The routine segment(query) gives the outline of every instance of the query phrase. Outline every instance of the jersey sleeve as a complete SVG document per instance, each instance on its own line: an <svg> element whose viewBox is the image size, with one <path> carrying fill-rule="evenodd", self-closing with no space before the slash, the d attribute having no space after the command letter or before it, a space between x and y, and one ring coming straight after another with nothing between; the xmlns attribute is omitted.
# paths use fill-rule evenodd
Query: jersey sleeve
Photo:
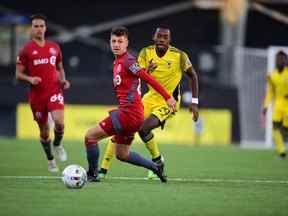
<svg viewBox="0 0 288 216"><path fill-rule="evenodd" d="M137 76L141 79L143 80L153 88L166 100L167 100L171 97L165 88L153 77L149 74L143 69L142 69L138 72Z"/></svg>
<svg viewBox="0 0 288 216"><path fill-rule="evenodd" d="M188 56L185 52L183 52L182 50L180 59L181 67L182 71L186 72L191 66L192 68L192 64Z"/></svg>
<svg viewBox="0 0 288 216"><path fill-rule="evenodd" d="M28 60L25 47L23 47L19 52L18 56L17 57L16 64L18 64L26 67L27 65Z"/></svg>
<svg viewBox="0 0 288 216"><path fill-rule="evenodd" d="M138 77L146 82L151 86L166 100L167 100L171 97L167 91L150 75L144 70L146 69L141 68L135 58L129 57L131 58L127 58L124 62L124 66L127 71Z"/></svg>
<svg viewBox="0 0 288 216"><path fill-rule="evenodd" d="M137 75L142 69L142 68L136 60L136 59L137 58L133 57L134 58L131 57L127 58L124 62L124 67L128 72L133 74L137 76Z"/></svg>
<svg viewBox="0 0 288 216"><path fill-rule="evenodd" d="M140 66L140 67L145 68L149 67L146 65L146 50L144 47L140 52L138 56L138 62Z"/></svg>
<svg viewBox="0 0 288 216"><path fill-rule="evenodd" d="M61 61L62 63L62 52L60 47L57 43L57 47L58 53L56 59L56 64L60 63Z"/></svg>

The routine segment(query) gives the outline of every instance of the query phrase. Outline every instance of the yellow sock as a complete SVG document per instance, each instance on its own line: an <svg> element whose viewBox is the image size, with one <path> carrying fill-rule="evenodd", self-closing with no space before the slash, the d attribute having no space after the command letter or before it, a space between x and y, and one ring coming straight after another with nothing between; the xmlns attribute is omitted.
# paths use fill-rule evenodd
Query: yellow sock
<svg viewBox="0 0 288 216"><path fill-rule="evenodd" d="M284 153L285 153L285 145L283 139L283 137L279 129L273 129L273 136L276 147L276 149L279 154Z"/></svg>
<svg viewBox="0 0 288 216"><path fill-rule="evenodd" d="M155 141L154 136L153 138L149 140L149 141L145 143L146 147L149 151L152 157L152 159L156 158L160 156L160 152L158 146Z"/></svg>
<svg viewBox="0 0 288 216"><path fill-rule="evenodd" d="M109 169L111 164L111 160L113 159L115 152L115 143L110 139L108 143L107 144L104 156L102 160L101 167L102 168L107 170Z"/></svg>

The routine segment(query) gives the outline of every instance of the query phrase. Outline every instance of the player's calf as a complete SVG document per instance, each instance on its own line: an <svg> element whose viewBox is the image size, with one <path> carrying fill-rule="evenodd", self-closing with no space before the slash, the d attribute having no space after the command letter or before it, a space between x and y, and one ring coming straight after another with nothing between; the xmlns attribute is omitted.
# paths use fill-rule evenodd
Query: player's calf
<svg viewBox="0 0 288 216"><path fill-rule="evenodd" d="M54 157L51 150L51 141L48 136L41 136L40 141L41 144L47 158L47 160L53 160L54 158Z"/></svg>
<svg viewBox="0 0 288 216"><path fill-rule="evenodd" d="M87 173L88 179L89 181L93 182L97 181L98 177L98 167L99 151L99 147L97 141L86 136L85 139L85 145L87 158L88 164L88 169Z"/></svg>
<svg viewBox="0 0 288 216"><path fill-rule="evenodd" d="M64 125L62 124L55 124L54 133L54 137L53 146L58 146L60 145L63 138L64 130Z"/></svg>

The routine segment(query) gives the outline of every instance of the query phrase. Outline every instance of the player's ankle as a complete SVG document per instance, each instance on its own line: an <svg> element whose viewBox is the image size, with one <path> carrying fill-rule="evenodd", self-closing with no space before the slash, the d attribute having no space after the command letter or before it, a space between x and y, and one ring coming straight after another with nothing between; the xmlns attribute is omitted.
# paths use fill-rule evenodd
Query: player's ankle
<svg viewBox="0 0 288 216"><path fill-rule="evenodd" d="M158 163L164 163L164 159L163 155L159 155L158 157L152 159L153 162Z"/></svg>
<svg viewBox="0 0 288 216"><path fill-rule="evenodd" d="M108 172L108 169L102 168L97 172L100 174L104 174L105 176Z"/></svg>

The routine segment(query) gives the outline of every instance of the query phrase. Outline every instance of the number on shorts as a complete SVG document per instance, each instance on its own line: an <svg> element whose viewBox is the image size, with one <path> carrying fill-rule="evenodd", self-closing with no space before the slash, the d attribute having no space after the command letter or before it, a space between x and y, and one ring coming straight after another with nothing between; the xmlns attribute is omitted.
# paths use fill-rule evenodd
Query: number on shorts
<svg viewBox="0 0 288 216"><path fill-rule="evenodd" d="M60 93L58 94L54 94L52 97L51 95L50 102L58 102L60 104L64 104L64 98Z"/></svg>
<svg viewBox="0 0 288 216"><path fill-rule="evenodd" d="M165 116L169 114L170 113L170 109L166 107L163 107L159 109L160 114L161 116Z"/></svg>

